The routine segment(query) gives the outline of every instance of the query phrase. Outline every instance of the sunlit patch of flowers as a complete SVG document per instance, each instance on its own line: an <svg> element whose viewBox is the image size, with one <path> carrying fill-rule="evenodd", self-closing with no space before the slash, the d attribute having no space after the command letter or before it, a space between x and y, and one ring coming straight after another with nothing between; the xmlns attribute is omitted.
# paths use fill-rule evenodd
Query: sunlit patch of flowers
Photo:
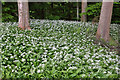
<svg viewBox="0 0 120 80"><path fill-rule="evenodd" d="M118 64L118 55L116 55L116 52L111 52L109 48L98 45L93 43L93 38L97 28L97 25L93 25L89 22L87 23L71 21L66 21L60 20L56 21L52 20L53 21L47 20L31 20L30 24L32 29L31 31L26 30L24 31L18 29L17 27L17 23L4 23L0 25L0 36L1 34L0 41L1 41L0 45L0 49L2 56L2 77L5 78L57 78L117 78L119 70ZM116 38L117 32L117 24L115 24L113 30L111 34L114 34L115 40Z"/></svg>

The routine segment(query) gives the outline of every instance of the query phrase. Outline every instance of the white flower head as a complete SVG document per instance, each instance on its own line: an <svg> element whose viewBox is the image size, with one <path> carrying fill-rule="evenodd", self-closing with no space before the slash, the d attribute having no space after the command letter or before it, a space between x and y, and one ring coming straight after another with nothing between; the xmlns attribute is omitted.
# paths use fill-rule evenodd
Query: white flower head
<svg viewBox="0 0 120 80"><path fill-rule="evenodd" d="M40 70L38 70L37 73L40 73Z"/></svg>
<svg viewBox="0 0 120 80"><path fill-rule="evenodd" d="M24 60L26 59L22 59L22 62L26 61Z"/></svg>

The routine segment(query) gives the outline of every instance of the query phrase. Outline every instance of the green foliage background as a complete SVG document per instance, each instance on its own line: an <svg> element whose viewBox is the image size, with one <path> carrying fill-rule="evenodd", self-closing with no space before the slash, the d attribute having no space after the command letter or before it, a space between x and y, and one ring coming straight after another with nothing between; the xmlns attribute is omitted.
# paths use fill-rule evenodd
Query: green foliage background
<svg viewBox="0 0 120 80"><path fill-rule="evenodd" d="M78 3L72 2L65 2L67 3L63 2L65 3L61 2L53 2L55 3L49 2L31 2L29 3L30 17L32 19L43 19L58 20L77 20L77 14L76 16L77 8L76 10L77 4ZM16 21L18 20L18 18L17 3L15 2L4 2L2 5L2 20L3 22ZM100 15L101 7L102 3L101 2L97 2L97 3L94 2L90 3L92 2L88 3L88 6L86 10L88 12L83 14L86 14L88 17L87 21L88 19L88 21L92 21L92 20L95 16L99 16ZM120 17L119 19L120 15L119 16L120 8L120 3L116 2L114 2L114 5L112 19L112 23L115 23L120 24ZM81 3L79 3L79 10L80 16L82 15L81 12Z"/></svg>

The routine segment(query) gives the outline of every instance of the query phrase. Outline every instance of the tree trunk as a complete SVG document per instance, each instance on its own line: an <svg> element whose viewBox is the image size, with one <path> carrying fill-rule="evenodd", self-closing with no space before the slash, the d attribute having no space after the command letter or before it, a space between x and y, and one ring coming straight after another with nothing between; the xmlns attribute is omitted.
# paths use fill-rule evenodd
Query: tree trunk
<svg viewBox="0 0 120 80"><path fill-rule="evenodd" d="M77 1L77 22L79 19L79 4L78 0Z"/></svg>
<svg viewBox="0 0 120 80"><path fill-rule="evenodd" d="M31 30L30 26L29 25L29 11L28 4L28 0L25 0L25 2L23 2L20 0L18 0L18 7L19 19L19 23L18 27L19 27L23 30L27 29L30 30Z"/></svg>
<svg viewBox="0 0 120 80"><path fill-rule="evenodd" d="M113 1L112 3L113 0L111 2L104 2L104 0L103 1L101 12L99 23L96 35L96 38L99 39L101 38L105 40L105 41L109 41L110 37L109 34L110 30L110 26L112 14L113 5Z"/></svg>
<svg viewBox="0 0 120 80"><path fill-rule="evenodd" d="M82 8L82 12L80 13L85 13L86 12L87 4L87 0L82 0L82 6L81 6ZM81 17L81 21L86 22L87 20L87 16L86 15L82 15Z"/></svg>
<svg viewBox="0 0 120 80"><path fill-rule="evenodd" d="M24 16L23 11L24 13L23 8L23 2L20 1L22 0L18 0L18 8L19 20L18 27L19 27L24 30L25 29L24 24L24 19L23 14Z"/></svg>
<svg viewBox="0 0 120 80"><path fill-rule="evenodd" d="M29 11L28 0L25 0L28 2L24 2L24 8L25 12L24 10L25 14L25 28L29 30L31 30L29 23Z"/></svg>

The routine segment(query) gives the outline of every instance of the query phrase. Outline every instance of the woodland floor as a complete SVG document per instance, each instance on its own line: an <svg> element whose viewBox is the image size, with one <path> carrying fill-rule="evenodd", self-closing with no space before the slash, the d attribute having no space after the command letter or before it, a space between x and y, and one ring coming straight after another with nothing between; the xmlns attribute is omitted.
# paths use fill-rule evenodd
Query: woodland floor
<svg viewBox="0 0 120 80"><path fill-rule="evenodd" d="M94 25L90 22L86 23L73 21L53 20L31 20L30 23L32 29L31 31L27 30L24 31L17 28L18 24L14 22L14 23L8 22L10 23L4 23L0 25L0 36L1 34L0 41L1 41L0 45L0 49L2 57L1 56L2 63L1 61L2 67L1 65L2 78L60 78L58 79L65 78L118 78L118 74L119 70L118 61L119 56L115 50L111 50L107 45L102 46L101 43L95 44L94 42L95 34L97 29L97 25L98 24ZM114 40L118 40L118 24L111 24L111 29L110 34Z"/></svg>

